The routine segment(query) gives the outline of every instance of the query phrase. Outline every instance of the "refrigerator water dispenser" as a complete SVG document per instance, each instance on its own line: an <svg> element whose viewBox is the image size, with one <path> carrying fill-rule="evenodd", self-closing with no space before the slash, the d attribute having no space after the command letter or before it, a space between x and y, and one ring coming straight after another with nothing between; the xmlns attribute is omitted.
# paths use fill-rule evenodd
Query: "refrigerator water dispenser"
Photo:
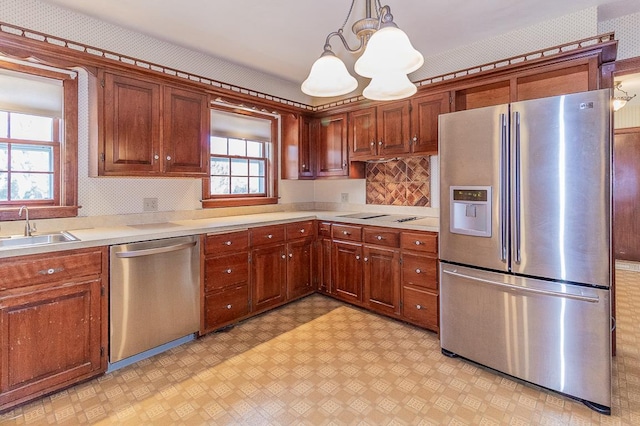
<svg viewBox="0 0 640 426"><path fill-rule="evenodd" d="M470 186L466 187L454 186L450 186L450 201L451 205L450 212L451 216L450 221L450 232L460 234L484 237L491 237L491 186Z"/></svg>

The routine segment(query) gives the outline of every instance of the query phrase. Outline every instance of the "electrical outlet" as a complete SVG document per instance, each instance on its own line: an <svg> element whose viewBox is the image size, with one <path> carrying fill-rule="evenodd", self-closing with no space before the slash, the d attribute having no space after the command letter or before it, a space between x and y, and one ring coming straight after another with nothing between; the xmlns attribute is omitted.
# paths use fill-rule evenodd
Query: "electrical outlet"
<svg viewBox="0 0 640 426"><path fill-rule="evenodd" d="M158 211L158 198L143 198L143 211Z"/></svg>
<svg viewBox="0 0 640 426"><path fill-rule="evenodd" d="M346 203L349 201L349 194L347 193L341 193L341 202Z"/></svg>

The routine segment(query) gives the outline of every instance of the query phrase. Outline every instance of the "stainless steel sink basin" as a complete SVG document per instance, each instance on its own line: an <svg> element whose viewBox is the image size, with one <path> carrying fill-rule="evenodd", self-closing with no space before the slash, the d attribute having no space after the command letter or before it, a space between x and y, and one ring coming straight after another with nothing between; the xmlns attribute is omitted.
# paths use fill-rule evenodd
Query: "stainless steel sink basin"
<svg viewBox="0 0 640 426"><path fill-rule="evenodd" d="M42 245L75 241L79 241L79 239L70 233L65 231L61 231L59 232L38 234L31 236L22 236L0 237L0 248L7 247L20 247L38 245Z"/></svg>

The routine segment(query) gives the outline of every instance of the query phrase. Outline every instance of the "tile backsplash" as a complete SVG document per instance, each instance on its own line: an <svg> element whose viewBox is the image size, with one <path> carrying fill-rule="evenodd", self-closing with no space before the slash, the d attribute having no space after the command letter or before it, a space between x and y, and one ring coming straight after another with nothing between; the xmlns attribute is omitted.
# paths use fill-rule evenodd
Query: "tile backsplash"
<svg viewBox="0 0 640 426"><path fill-rule="evenodd" d="M430 157L410 157L378 163L366 163L366 204L406 206L422 206L427 207L431 206L430 181Z"/></svg>

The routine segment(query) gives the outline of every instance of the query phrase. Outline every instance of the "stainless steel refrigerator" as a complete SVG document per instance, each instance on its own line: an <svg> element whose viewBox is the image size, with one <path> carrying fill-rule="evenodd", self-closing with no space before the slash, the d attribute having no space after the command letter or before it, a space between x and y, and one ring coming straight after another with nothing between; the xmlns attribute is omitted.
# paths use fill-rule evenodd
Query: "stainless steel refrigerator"
<svg viewBox="0 0 640 426"><path fill-rule="evenodd" d="M610 91L606 89L444 114L439 119L440 191L440 287L441 343L444 354L457 355L518 378L578 399L599 412L611 413L611 316L610 295L611 273L611 124Z"/></svg>

